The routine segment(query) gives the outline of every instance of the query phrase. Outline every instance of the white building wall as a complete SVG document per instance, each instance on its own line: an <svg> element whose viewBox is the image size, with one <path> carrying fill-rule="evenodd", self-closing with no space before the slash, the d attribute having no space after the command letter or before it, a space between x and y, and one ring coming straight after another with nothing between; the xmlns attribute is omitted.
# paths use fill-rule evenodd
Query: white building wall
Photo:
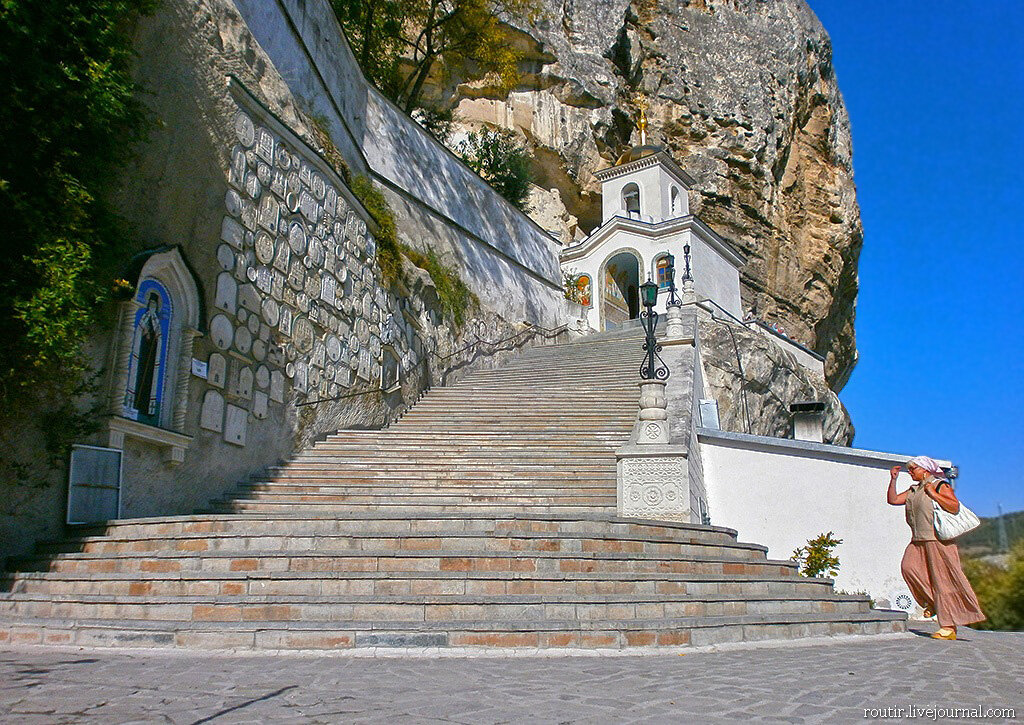
<svg viewBox="0 0 1024 725"><path fill-rule="evenodd" d="M602 223L616 216L627 216L622 194L624 187L631 183L636 183L640 189L641 219L655 223L668 219L689 215L688 190L670 175L660 163L610 179L602 184ZM677 210L673 212L671 206L671 189L676 187L679 191Z"/></svg>
<svg viewBox="0 0 1024 725"><path fill-rule="evenodd" d="M696 235L691 234L691 255L695 289L699 299L709 298L738 318L742 319L739 271L718 252ZM682 275L683 263L681 254L677 254L676 264L677 268L677 286Z"/></svg>
<svg viewBox="0 0 1024 725"><path fill-rule="evenodd" d="M894 593L907 591L900 572L900 561L911 536L902 506L890 506L886 501L889 468L911 458L907 456L701 429L700 448L712 524L737 529L740 539L767 545L769 558L788 559L795 549L820 534L830 531L844 542L835 551L841 562L835 588L851 592L866 591L876 600L890 600ZM911 481L904 473L898 483L898 490L906 489Z"/></svg>

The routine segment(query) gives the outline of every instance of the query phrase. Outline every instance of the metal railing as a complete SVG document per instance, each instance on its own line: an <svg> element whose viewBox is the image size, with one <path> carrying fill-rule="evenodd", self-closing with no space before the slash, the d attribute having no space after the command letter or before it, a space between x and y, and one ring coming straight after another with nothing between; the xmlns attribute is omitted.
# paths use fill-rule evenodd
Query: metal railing
<svg viewBox="0 0 1024 725"><path fill-rule="evenodd" d="M527 335L552 339L568 331L569 325L563 325L553 328L548 328L532 323L525 323L526 327L502 339L493 341L483 339L474 329L472 333L476 340L458 349L446 354L439 353L434 350L427 350L420 360L405 373L407 377L426 372L426 380L415 397L394 416L388 417L385 427L393 424L435 386L434 379L443 387L451 372L462 369L481 358L478 355L446 367L432 375L429 366L430 361L443 362L473 350L481 350L486 346L492 348L486 356L491 356L500 352L514 349L525 343ZM377 387L330 397L296 403L296 407L313 405L380 393L384 394L396 389ZM502 345L508 345L503 349L496 349Z"/></svg>

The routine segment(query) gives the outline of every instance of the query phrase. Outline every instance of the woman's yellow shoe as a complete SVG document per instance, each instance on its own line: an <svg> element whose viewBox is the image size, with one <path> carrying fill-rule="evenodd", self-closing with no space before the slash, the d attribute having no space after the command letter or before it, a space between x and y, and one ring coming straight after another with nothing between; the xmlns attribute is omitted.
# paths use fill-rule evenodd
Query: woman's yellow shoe
<svg viewBox="0 0 1024 725"><path fill-rule="evenodd" d="M951 640L955 640L957 639L955 630L947 628L941 628L930 636L934 639Z"/></svg>

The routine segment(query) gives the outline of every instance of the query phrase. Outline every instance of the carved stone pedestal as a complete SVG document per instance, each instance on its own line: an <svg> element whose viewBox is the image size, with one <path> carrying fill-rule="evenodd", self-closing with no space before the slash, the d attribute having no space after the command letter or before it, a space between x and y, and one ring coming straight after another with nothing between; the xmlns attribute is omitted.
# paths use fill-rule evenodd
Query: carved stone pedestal
<svg viewBox="0 0 1024 725"><path fill-rule="evenodd" d="M665 392L666 382L658 380L645 380L640 383L640 407L637 424L631 441L637 445L664 445L669 443L669 431L667 409L667 402Z"/></svg>
<svg viewBox="0 0 1024 725"><path fill-rule="evenodd" d="M682 307L681 303L667 305L666 339L675 339L683 337L686 333L683 318Z"/></svg>
<svg viewBox="0 0 1024 725"><path fill-rule="evenodd" d="M627 445L617 451L618 466L617 499L617 514L622 517L691 522L691 512L686 449L679 446L635 446Z"/></svg>
<svg viewBox="0 0 1024 725"><path fill-rule="evenodd" d="M686 447L669 445L669 425L664 381L646 379L640 383L640 412L630 442L617 451L617 511L619 516L689 522L691 518L688 476L687 451Z"/></svg>

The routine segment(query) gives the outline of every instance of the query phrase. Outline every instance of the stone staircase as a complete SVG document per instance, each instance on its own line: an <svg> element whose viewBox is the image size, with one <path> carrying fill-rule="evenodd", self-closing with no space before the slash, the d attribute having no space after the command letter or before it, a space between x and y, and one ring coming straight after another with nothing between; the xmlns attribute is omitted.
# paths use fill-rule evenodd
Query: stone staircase
<svg viewBox="0 0 1024 725"><path fill-rule="evenodd" d="M903 631L904 614L870 609L866 597L836 595L829 580L801 578L791 562L768 560L764 546L738 542L734 531L718 527L616 518L614 450L627 439L636 414L641 333L635 329L592 336L566 345L530 349L499 369L471 373L453 387L433 390L395 425L383 431L342 431L244 484L204 514L124 520L81 530L77 537L41 545L33 556L20 559L0 583L0 642L88 645L263 649L324 649L362 647L417 647L616 648L706 644L742 640Z"/></svg>

